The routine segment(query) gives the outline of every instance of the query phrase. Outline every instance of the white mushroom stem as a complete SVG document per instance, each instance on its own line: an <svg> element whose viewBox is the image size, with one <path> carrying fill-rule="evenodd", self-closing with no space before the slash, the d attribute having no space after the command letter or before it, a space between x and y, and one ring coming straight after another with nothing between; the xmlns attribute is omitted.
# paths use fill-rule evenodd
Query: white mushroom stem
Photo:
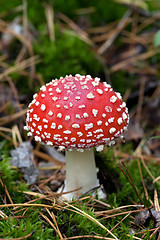
<svg viewBox="0 0 160 240"><path fill-rule="evenodd" d="M73 198L77 198L81 195L84 194L92 189L97 187L99 186L99 182L97 178L97 170L96 168L94 154L93 149L89 149L91 150L85 150L82 152L75 150L70 151L66 150L66 176L65 187L63 191L64 192L72 191L78 189L80 190L78 190L64 195L65 199L72 200Z"/></svg>

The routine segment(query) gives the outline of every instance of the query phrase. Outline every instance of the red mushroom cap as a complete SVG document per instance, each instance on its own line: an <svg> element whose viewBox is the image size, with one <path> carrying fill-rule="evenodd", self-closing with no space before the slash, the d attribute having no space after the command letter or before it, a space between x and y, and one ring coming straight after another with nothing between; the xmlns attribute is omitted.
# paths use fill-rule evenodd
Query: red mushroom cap
<svg viewBox="0 0 160 240"><path fill-rule="evenodd" d="M108 144L113 140L121 135L127 128L129 121L128 111L125 104L122 100L121 95L113 90L110 85L104 82L100 82L100 78L92 78L90 75L82 76L78 74L74 76L69 75L64 78L62 76L59 81L57 79L41 87L40 92L34 95L34 100L30 103L27 115L27 124L26 129L30 131L28 135L34 135L35 140L44 142L48 145L52 145L60 147L60 149L66 148L67 149L88 149L90 148Z"/></svg>

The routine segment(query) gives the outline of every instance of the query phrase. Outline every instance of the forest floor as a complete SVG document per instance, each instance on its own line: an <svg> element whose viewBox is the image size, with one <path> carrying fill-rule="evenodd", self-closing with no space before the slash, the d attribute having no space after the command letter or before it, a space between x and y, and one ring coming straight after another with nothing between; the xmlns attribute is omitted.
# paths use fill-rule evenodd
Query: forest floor
<svg viewBox="0 0 160 240"><path fill-rule="evenodd" d="M74 239L160 239L160 207L159 203L160 193L160 72L160 5L156 5L157 11L153 11L146 7L147 3L143 1L141 6L126 4L121 4L111 1L109 5L108 14L110 18L106 23L104 18L105 14L101 16L103 21L94 22L97 16L96 12L105 10L98 3L93 6L73 6L74 17L68 10L69 6L58 5L54 8L52 4L40 4L36 0L31 8L31 1L23 0L23 4L13 6L0 12L0 154L0 239L10 239L14 240L29 239L61 239L65 240ZM24 129L27 109L34 93L38 91L40 87L54 78L76 73L87 74L98 77L112 85L115 90L121 92L129 110L130 122L125 138L125 142L119 142L114 146L105 149L102 153L96 153L96 163L99 170L98 176L107 194L106 199L102 200L87 194L78 199L71 202L62 200L64 196L56 191L64 184L65 176L65 155L34 141L33 137L28 137ZM118 12L114 19L109 11L117 8ZM27 171L23 166L23 158L28 161ZM15 165L15 155L18 159L19 166Z"/></svg>

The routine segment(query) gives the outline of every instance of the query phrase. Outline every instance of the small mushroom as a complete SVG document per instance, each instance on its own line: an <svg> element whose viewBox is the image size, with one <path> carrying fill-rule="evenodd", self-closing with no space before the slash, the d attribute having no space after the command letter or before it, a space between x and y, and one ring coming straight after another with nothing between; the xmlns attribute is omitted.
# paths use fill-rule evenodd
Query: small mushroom
<svg viewBox="0 0 160 240"><path fill-rule="evenodd" d="M104 145L112 144L115 139L123 134L127 129L129 118L128 111L125 104L122 100L121 95L113 90L110 85L105 82L100 82L100 78L92 78L90 75L84 76L77 74L74 76L70 75L63 78L57 79L41 87L40 92L34 95L33 101L29 104L29 110L27 111L26 128L29 131L28 136L33 135L36 141L42 142L48 145L56 146L61 150L66 150L66 178L64 192L69 191L74 191L64 196L70 201L74 196L76 198L94 188L99 187L99 182L97 178L97 174L93 150L95 146L97 150L102 152Z"/></svg>

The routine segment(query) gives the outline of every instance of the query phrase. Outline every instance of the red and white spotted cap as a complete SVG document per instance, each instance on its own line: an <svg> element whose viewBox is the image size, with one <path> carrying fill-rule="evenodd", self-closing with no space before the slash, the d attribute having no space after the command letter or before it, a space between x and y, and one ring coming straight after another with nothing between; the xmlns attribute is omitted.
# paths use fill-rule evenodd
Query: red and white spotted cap
<svg viewBox="0 0 160 240"><path fill-rule="evenodd" d="M94 147L98 150L102 150L104 145L108 144L118 137L122 135L127 128L129 121L128 108L127 110L126 105L122 100L121 95L113 90L110 85L105 82L100 82L100 78L92 78L90 75L84 76L77 74L74 76L70 75L63 78L57 79L41 87L40 92L34 95L33 100L30 104L27 114L26 125L25 129L29 131L28 136L34 135L36 141L39 141L51 145L58 146L60 150L67 149L76 149L80 151Z"/></svg>

